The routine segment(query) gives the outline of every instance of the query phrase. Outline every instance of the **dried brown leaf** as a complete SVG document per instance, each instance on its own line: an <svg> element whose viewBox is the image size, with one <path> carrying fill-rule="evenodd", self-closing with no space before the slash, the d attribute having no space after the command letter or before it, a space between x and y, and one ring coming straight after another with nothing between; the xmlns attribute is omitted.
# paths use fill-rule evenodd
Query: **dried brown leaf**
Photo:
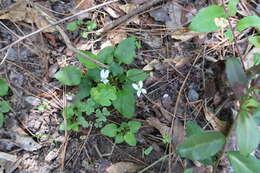
<svg viewBox="0 0 260 173"><path fill-rule="evenodd" d="M180 29L176 31L171 34L171 37L177 40L180 40L184 42L185 41L187 41L195 37L199 36L200 38L206 36L206 34L201 32L190 31L186 29Z"/></svg>
<svg viewBox="0 0 260 173"><path fill-rule="evenodd" d="M161 123L157 118L151 117L147 119L148 124L153 127L157 129L160 133L162 136L168 136L170 131L170 127L169 127L165 124Z"/></svg>
<svg viewBox="0 0 260 173"><path fill-rule="evenodd" d="M106 171L109 173L134 173L138 171L138 170L142 168L142 166L136 164L131 162L120 162L116 163L107 168Z"/></svg>
<svg viewBox="0 0 260 173"><path fill-rule="evenodd" d="M222 132L224 132L226 129L227 123L224 121L217 119L219 118L215 116L214 113L207 108L205 108L204 113L205 113L205 117L210 124L211 124L215 131L216 130Z"/></svg>
<svg viewBox="0 0 260 173"><path fill-rule="evenodd" d="M175 63L175 67L178 68L183 67L185 65L190 63L191 59L190 57L183 57L179 58L181 57L177 57L175 58L169 58L164 60L165 63Z"/></svg>

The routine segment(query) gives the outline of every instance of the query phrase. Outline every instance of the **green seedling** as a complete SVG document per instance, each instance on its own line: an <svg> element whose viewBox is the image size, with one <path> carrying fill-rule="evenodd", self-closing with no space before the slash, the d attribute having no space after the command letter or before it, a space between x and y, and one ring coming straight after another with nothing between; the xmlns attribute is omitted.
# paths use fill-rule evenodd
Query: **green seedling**
<svg viewBox="0 0 260 173"><path fill-rule="evenodd" d="M131 146L136 146L137 140L136 142L135 132L136 134L141 126L141 123L137 121L133 121L133 120L127 123L125 122L121 123L121 125L119 126L113 123L108 124L101 129L101 134L102 134L109 137L114 137L115 139L115 143L117 144L121 143L125 141L127 143Z"/></svg>
<svg viewBox="0 0 260 173"><path fill-rule="evenodd" d="M48 102L44 101L42 104L37 107L37 108L39 111L50 110L51 108L51 107Z"/></svg>
<svg viewBox="0 0 260 173"><path fill-rule="evenodd" d="M97 26L95 22L91 21L84 22L83 20L77 20L75 21L69 22L66 27L68 31L73 31L80 30L82 38L86 38L88 37L88 33L94 31L97 27Z"/></svg>

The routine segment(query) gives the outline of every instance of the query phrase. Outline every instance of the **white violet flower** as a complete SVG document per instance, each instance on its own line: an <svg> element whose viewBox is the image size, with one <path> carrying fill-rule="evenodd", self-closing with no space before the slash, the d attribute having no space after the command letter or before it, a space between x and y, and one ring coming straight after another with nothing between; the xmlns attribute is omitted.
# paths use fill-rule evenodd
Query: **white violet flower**
<svg viewBox="0 0 260 173"><path fill-rule="evenodd" d="M100 73L101 81L105 84L109 82L109 80L107 79L109 75L109 70L106 70L102 69Z"/></svg>
<svg viewBox="0 0 260 173"><path fill-rule="evenodd" d="M146 89L141 88L143 87L143 82L141 81L139 81L138 84L134 83L133 82L132 86L136 91L137 89L137 95L139 98L141 94L146 94L147 93Z"/></svg>

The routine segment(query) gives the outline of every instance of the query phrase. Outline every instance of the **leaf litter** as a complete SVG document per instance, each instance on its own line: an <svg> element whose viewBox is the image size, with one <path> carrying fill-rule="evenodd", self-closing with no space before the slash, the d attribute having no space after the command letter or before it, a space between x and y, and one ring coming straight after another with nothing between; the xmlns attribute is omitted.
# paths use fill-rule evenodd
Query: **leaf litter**
<svg viewBox="0 0 260 173"><path fill-rule="evenodd" d="M147 96L150 100L145 97L137 100L137 119L146 122L137 136L138 147L131 147L121 144L114 147L110 140L99 135L96 130L82 129L76 135L72 134L68 143L68 148L66 152L66 158L65 169L71 170L92 172L98 170L93 167L101 159L93 144L97 146L100 153L112 153L108 156L102 156L112 164L106 170L114 173L135 172L158 160L168 150L161 138L170 134L172 116L180 87L184 79L180 74L187 75L189 69L192 68L190 77L183 95L188 95L190 83L197 83L200 88L195 90L199 96L190 103L181 98L179 111L173 125L173 144L177 146L183 142L185 134L184 126L187 119L195 119L202 126L211 124L206 127L222 131L225 127L227 122L216 118L214 114L216 104L210 104L203 110L199 99L203 99L202 74L203 69L214 64L206 59L204 68L200 61L196 67L191 66L198 47L202 46L201 41L210 39L210 35L190 31L185 28L188 14L184 9L183 5L170 1L165 4L161 4L154 9L136 16L123 25L108 33L99 40L91 36L83 42L76 31L76 37L70 37L74 44L83 49L98 52L105 46L118 44L122 39L135 34L140 40L142 46L138 51L137 58L133 66L153 73L153 77L146 80L144 84L148 92ZM43 80L53 84L57 89L51 91L44 89L45 94L56 107L42 112L37 111L34 104L24 106L22 100L13 107L21 117L21 120L29 130L38 135L37 137L14 135L10 138L4 140L7 152L11 151L15 148L20 148L24 159L21 169L28 170L38 170L41 161L44 166L40 170L47 169L59 170L59 162L61 158L59 148L64 140L64 134L57 130L62 118L58 109L62 106L62 87L50 79L45 78L39 69L35 69L27 64L22 67L29 70L34 74L38 70L41 75L41 80L37 82L30 78L26 87L21 81L20 88L25 88L30 91L14 88L24 95L29 93L39 95L43 92L40 84ZM48 22L36 11L25 3L17 1L10 10L0 10L0 18L17 23L34 24L39 28L46 26ZM88 14L99 17L93 19L101 29L105 24L130 13L134 8L146 3L142 0L132 0L131 3L118 3ZM44 31L52 34L56 44L50 44L46 54L47 66L51 66L56 63L55 70L59 69L59 64L79 65L73 55L64 53L65 47L63 42L55 32L54 27ZM99 1L77 1L74 7L78 6L77 10L84 9L95 6ZM152 167L150 172L157 172L161 170L168 170L166 160ZM198 172L208 172L210 168L197 164L188 168ZM154 149L149 155L142 157L142 151L152 145ZM67 13L66 8L72 1L61 3L64 8L63 14ZM87 135L89 131L91 134L88 140L84 141L79 136ZM35 55L30 63L41 64L35 60L39 57ZM207 55L219 60L216 52ZM8 72L18 68L8 64ZM45 160L34 157L31 151L38 154ZM211 73L206 73L204 78L214 78ZM71 92L77 90L72 87L67 89ZM197 11L201 6L197 9L191 7L190 11ZM34 121L27 121L22 119L26 117ZM15 159L14 155L9 155L13 162ZM79 151L80 146L84 146L83 152ZM17 70L24 78L25 73ZM110 116L112 121L119 117ZM13 80L17 79L17 75L12 75ZM169 28L178 28L169 32ZM219 89L217 86L215 90L225 90L225 88ZM170 97L164 98L165 93ZM46 162L53 166L46 166ZM193 5L198 6L198 1ZM70 11L75 14L75 9ZM219 102L223 101L222 95ZM147 127L151 130L143 130ZM55 7L54 2L50 4ZM181 73L176 73L176 69ZM45 4L48 8L52 7ZM30 155L32 160L28 159Z"/></svg>

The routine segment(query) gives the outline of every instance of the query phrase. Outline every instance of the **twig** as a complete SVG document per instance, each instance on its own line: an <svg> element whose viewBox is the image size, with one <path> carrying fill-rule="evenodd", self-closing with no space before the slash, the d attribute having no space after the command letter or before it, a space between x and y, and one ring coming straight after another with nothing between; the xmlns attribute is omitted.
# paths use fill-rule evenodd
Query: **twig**
<svg viewBox="0 0 260 173"><path fill-rule="evenodd" d="M217 168L225 152L225 149L228 143L228 140L231 135L233 130L235 127L236 122L238 118L238 114L236 118L233 122L228 130L227 134L225 138L226 138L225 142L220 152L218 153L220 153L217 160L216 161L213 167L213 173L217 173L216 170L217 172Z"/></svg>
<svg viewBox="0 0 260 173"><path fill-rule="evenodd" d="M79 54L87 59L91 61L97 65L98 65L104 68L108 68L108 66L95 59L94 59L80 51L73 46L72 45L71 41L70 40L66 34L63 30L59 25L55 25L56 28L61 35L63 39L64 40L66 45L67 45L68 49L72 50L73 52ZM34 5L34 8L40 13L44 16L45 16L46 19L49 23L54 24L56 23L55 19L54 19L46 13L39 7L36 5Z"/></svg>
<svg viewBox="0 0 260 173"><path fill-rule="evenodd" d="M156 4L160 3L166 0L151 0L151 1L146 3L143 5L138 7L132 11L127 14L128 15L123 16L118 19L107 25L101 29L97 31L97 35L98 34L104 33L112 29L125 22L129 19L142 12L150 8Z"/></svg>
<svg viewBox="0 0 260 173"><path fill-rule="evenodd" d="M231 24L229 17L227 17L228 25L229 23L229 28L231 29L232 35L234 39L235 48L238 50L236 50L238 54L238 56L242 64L242 68L243 68L245 72L246 70L243 59L242 60L242 56L238 47L237 41L235 35L234 30ZM222 0L223 8L226 15L228 13L225 7L225 3L224 0Z"/></svg>
<svg viewBox="0 0 260 173"><path fill-rule="evenodd" d="M104 6L118 1L119 0L112 0L107 2L106 2L98 5L91 8L86 9L79 12L73 15L60 20L51 24L45 26L29 34L22 37L21 37L17 40L5 47L1 49L0 48L0 52L1 52L13 46L21 41L30 37L45 30L46 29L61 23L75 17L76 16L78 16L82 14L99 8Z"/></svg>
<svg viewBox="0 0 260 173"><path fill-rule="evenodd" d="M173 117L176 117L177 112L181 96L184 89L184 87L190 75L192 68L193 67L191 67L188 72L188 73L185 78L182 84L177 97L174 109ZM175 118L173 118L171 124L170 135L169 133L170 138L172 137L173 133L173 129ZM194 61L192 65L193 66L195 65L200 56L200 53L199 53ZM169 151L172 152L172 147L171 147L172 142L170 139ZM170 157L169 160L169 171L171 167L171 156L168 157Z"/></svg>
<svg viewBox="0 0 260 173"><path fill-rule="evenodd" d="M157 164L158 163L162 161L168 157L173 155L176 153L174 152L171 153L162 157L156 161L154 162L150 165L146 167L137 173L142 173L146 171Z"/></svg>

